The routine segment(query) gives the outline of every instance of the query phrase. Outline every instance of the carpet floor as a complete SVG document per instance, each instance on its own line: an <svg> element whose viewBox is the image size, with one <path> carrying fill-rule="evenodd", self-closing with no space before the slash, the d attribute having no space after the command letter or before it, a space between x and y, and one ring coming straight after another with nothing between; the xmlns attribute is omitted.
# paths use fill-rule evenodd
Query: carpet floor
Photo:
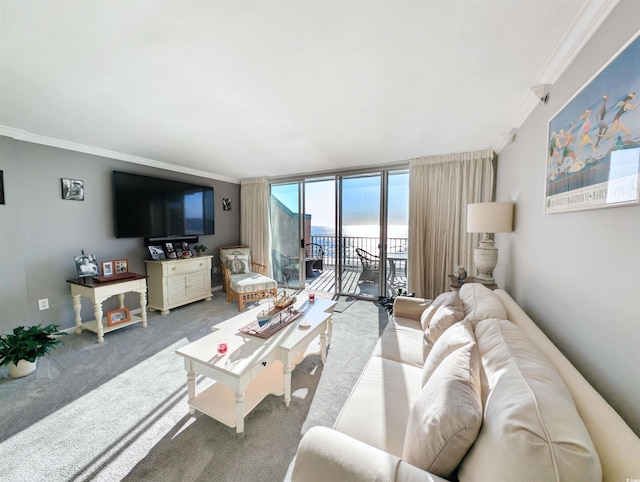
<svg viewBox="0 0 640 482"><path fill-rule="evenodd" d="M0 458L3 462L1 480L6 481L67 481L74 480L118 481L289 481L296 449L303 434L315 425L332 426L340 410L366 363L387 319L386 311L374 302L357 300L333 315L333 337L324 366L318 356L311 356L301 362L292 373L292 399L290 407L284 407L283 397L269 396L258 405L246 419L244 436L203 414L190 415L187 404L186 377L182 358L175 354L175 350L211 332L211 326L237 314L237 305L226 302L222 293L216 292L211 302L199 302L173 310L166 316L151 312L146 330L138 324L105 335L105 342L98 345L95 334L88 332L63 338L64 344L39 361L37 372L22 379L10 379L7 367L0 368ZM210 379L198 377L198 392L210 384Z"/></svg>

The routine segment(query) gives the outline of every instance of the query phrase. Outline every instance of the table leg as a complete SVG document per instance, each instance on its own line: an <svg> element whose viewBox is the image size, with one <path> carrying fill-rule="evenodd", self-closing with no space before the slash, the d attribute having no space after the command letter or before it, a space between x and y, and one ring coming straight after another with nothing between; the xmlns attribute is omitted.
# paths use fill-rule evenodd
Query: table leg
<svg viewBox="0 0 640 482"><path fill-rule="evenodd" d="M81 295L72 295L73 304L73 308L75 313L75 330L78 335L82 332L81 315Z"/></svg>
<svg viewBox="0 0 640 482"><path fill-rule="evenodd" d="M244 392L236 392L235 402L236 402L235 406L236 412L236 433L240 434L244 432L244 399L245 397Z"/></svg>
<svg viewBox="0 0 640 482"><path fill-rule="evenodd" d="M189 402L195 398L196 392L196 373L190 367L187 372L187 378L188 400ZM191 407L190 410L190 414L193 415L195 414L195 408Z"/></svg>
<svg viewBox="0 0 640 482"><path fill-rule="evenodd" d="M142 325L145 329L147 326L147 322L146 301L146 291L142 289L139 293L139 297L141 312Z"/></svg>
<svg viewBox="0 0 640 482"><path fill-rule="evenodd" d="M103 327L102 322L103 311L102 306L102 302L96 301L94 304L94 314L96 322L97 330L98 343L102 343L104 339Z"/></svg>
<svg viewBox="0 0 640 482"><path fill-rule="evenodd" d="M324 330L320 335L320 342L321 356L321 360L322 364L325 364L326 360L327 339L325 332Z"/></svg>
<svg viewBox="0 0 640 482"><path fill-rule="evenodd" d="M119 307L121 309L125 308L124 307L125 294L124 293L120 293L119 295L118 293Z"/></svg>
<svg viewBox="0 0 640 482"><path fill-rule="evenodd" d="M286 407L290 407L291 395L291 377L292 367L288 361L284 368L283 372L284 374L284 402Z"/></svg>

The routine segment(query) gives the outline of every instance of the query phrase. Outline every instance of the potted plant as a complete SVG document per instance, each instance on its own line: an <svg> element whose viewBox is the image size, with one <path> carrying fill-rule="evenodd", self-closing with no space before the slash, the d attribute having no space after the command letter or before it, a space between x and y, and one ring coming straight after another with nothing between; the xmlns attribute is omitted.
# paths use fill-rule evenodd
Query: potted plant
<svg viewBox="0 0 640 482"><path fill-rule="evenodd" d="M13 334L0 335L0 365L9 365L10 373L12 377L16 378L25 376L35 371L37 358L49 353L54 347L62 343L57 337L68 334L58 331L58 325L52 324L42 327L42 323L29 327L19 326L13 329Z"/></svg>
<svg viewBox="0 0 640 482"><path fill-rule="evenodd" d="M197 256L202 256L202 255L207 249L207 247L203 245L199 244L201 245L195 245L194 248L195 251Z"/></svg>

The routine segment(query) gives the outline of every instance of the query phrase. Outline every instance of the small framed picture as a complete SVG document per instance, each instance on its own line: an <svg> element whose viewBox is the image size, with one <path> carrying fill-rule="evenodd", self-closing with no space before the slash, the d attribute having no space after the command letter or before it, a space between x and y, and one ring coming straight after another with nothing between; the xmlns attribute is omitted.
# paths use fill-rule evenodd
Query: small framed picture
<svg viewBox="0 0 640 482"><path fill-rule="evenodd" d="M223 198L222 200L223 210L226 211L230 211L231 209L231 200L228 198Z"/></svg>
<svg viewBox="0 0 640 482"><path fill-rule="evenodd" d="M104 276L112 276L114 272L113 271L113 261L105 261L107 262L102 262L102 272Z"/></svg>
<svg viewBox="0 0 640 482"><path fill-rule="evenodd" d="M158 245L154 245L156 246L148 246L149 251L153 260L162 260L166 259L165 253L164 252L162 246Z"/></svg>
<svg viewBox="0 0 640 482"><path fill-rule="evenodd" d="M83 277L96 276L98 275L98 264L95 255L82 255L80 256L75 256L74 258L79 278Z"/></svg>
<svg viewBox="0 0 640 482"><path fill-rule="evenodd" d="M115 272L116 274L120 273L124 273L128 272L128 263L126 259L123 259L119 260L113 260Z"/></svg>
<svg viewBox="0 0 640 482"><path fill-rule="evenodd" d="M182 242L181 245L182 252L183 258L190 258L192 255L191 251L187 242Z"/></svg>
<svg viewBox="0 0 640 482"><path fill-rule="evenodd" d="M130 321L130 314L129 309L125 307L107 312L106 319L107 317L107 324L109 327Z"/></svg>
<svg viewBox="0 0 640 482"><path fill-rule="evenodd" d="M82 180L80 180L61 178L62 199L67 200L71 200L84 201L84 184Z"/></svg>

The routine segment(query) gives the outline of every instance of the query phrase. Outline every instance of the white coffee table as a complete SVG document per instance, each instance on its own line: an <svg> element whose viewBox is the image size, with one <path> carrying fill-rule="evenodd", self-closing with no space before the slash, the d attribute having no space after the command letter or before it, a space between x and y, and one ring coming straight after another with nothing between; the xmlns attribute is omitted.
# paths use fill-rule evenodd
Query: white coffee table
<svg viewBox="0 0 640 482"><path fill-rule="evenodd" d="M312 354L320 354L323 364L326 358L327 334L330 330L331 316L336 301L317 299L310 304L305 296L299 296L294 307L305 314L267 339L242 333L240 329L255 319L260 308L249 310L213 327L214 332L177 350L177 354L183 357L187 374L188 397L191 414L198 410L230 427L235 427L237 433L244 433L244 418L268 395L284 395L285 406L289 406L291 398L291 372L301 360ZM201 374L216 381L202 393L196 393L196 374ZM228 348L224 355L217 354L217 344L226 340ZM310 325L305 328L300 327L301 323Z"/></svg>

